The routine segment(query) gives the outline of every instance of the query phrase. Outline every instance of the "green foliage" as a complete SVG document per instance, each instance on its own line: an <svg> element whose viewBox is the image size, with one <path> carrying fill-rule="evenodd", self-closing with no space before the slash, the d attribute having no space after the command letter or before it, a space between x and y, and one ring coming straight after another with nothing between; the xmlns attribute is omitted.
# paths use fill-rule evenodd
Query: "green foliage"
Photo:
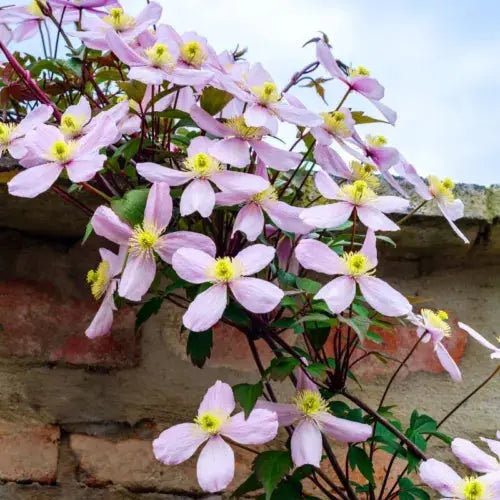
<svg viewBox="0 0 500 500"><path fill-rule="evenodd" d="M233 386L233 391L235 399L242 407L244 411L245 418L247 418L253 409L257 400L262 394L263 389L263 385L261 381L256 384L248 384L246 383Z"/></svg>
<svg viewBox="0 0 500 500"><path fill-rule="evenodd" d="M271 495L280 481L289 471L293 466L289 452L283 451L271 450L259 454L254 461L253 468L257 478L264 488L266 495L266 500L271 499Z"/></svg>
<svg viewBox="0 0 500 500"><path fill-rule="evenodd" d="M351 469L355 470L357 467L361 474L371 483L369 484L374 484L374 471L373 466L369 457L363 448L356 446L350 446L348 453L348 458Z"/></svg>
<svg viewBox="0 0 500 500"><path fill-rule="evenodd" d="M136 315L135 328L136 330L144 323L153 315L158 313L160 309L163 302L162 297L153 297L141 306Z"/></svg>
<svg viewBox="0 0 500 500"><path fill-rule="evenodd" d="M143 100L146 90L146 85L142 83L135 80L129 81L121 81L117 82L118 87L125 92L128 98L138 103L139 103Z"/></svg>
<svg viewBox="0 0 500 500"><path fill-rule="evenodd" d="M139 188L141 189L135 189L128 191L121 199L113 199L111 202L111 207L121 220L128 223L133 226L142 223L147 199L149 193L149 189Z"/></svg>
<svg viewBox="0 0 500 500"><path fill-rule="evenodd" d="M187 343L187 353L193 364L199 368L203 367L206 361L210 356L213 345L213 338L212 329L201 332L189 332Z"/></svg>
<svg viewBox="0 0 500 500"><path fill-rule="evenodd" d="M201 98L200 103L202 108L210 114L214 115L219 112L233 99L233 95L225 91L218 89L209 86L204 89Z"/></svg>
<svg viewBox="0 0 500 500"><path fill-rule="evenodd" d="M399 489L399 500L430 500L430 496L422 489L417 487L410 479L406 478L401 478L398 483Z"/></svg>
<svg viewBox="0 0 500 500"><path fill-rule="evenodd" d="M273 380L282 380L291 374L296 367L300 365L298 359L291 357L281 357L272 359L270 366L267 371Z"/></svg>

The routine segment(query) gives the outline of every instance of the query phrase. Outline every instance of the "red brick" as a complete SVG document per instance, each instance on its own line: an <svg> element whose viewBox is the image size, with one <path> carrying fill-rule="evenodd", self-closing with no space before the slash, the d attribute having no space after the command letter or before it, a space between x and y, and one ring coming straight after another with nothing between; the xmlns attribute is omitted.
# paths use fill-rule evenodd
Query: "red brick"
<svg viewBox="0 0 500 500"><path fill-rule="evenodd" d="M0 422L0 479L8 481L37 482L44 484L54 483L57 478L58 448L60 435L59 427L54 426L33 426L4 422Z"/></svg>
<svg viewBox="0 0 500 500"><path fill-rule="evenodd" d="M44 362L65 362L77 365L93 365L110 368L122 368L136 366L139 356L139 340L133 329L135 318L134 312L130 307L117 312L111 334L94 340L88 339L84 333L99 305L91 300L80 300L61 296L55 288L46 282L31 282L16 280L0 283L0 315L2 326L0 330L0 340L4 355L29 358L29 360Z"/></svg>

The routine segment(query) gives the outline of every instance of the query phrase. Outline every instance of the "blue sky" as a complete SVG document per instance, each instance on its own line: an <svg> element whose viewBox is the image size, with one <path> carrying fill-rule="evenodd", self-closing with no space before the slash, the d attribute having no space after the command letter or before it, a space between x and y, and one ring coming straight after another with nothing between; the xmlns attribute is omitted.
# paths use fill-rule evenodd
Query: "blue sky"
<svg viewBox="0 0 500 500"><path fill-rule="evenodd" d="M500 2L493 0L421 0L417 2L406 0L255 0L245 2L232 0L185 0L181 2L159 0L164 7L163 21L170 23L179 31L194 29L207 37L216 50L231 49L238 43L249 48L249 60L262 62L279 84L285 84L296 70L314 59L313 47L301 48L302 43L322 30L330 35L336 57L354 65L363 64L386 88L385 103L398 111L399 118L395 128L385 126L375 131L384 134L416 167L422 175L433 174L452 177L456 181L484 184L500 183L500 133L497 123L500 116L500 31L497 26L500 15ZM343 90L340 82L330 82L327 86L328 102L334 107ZM310 93L300 89L296 93L313 109L324 111L324 105ZM347 104L375 115L370 103L353 98ZM123 0L124 7L134 13L141 9L142 2L135 0Z"/></svg>

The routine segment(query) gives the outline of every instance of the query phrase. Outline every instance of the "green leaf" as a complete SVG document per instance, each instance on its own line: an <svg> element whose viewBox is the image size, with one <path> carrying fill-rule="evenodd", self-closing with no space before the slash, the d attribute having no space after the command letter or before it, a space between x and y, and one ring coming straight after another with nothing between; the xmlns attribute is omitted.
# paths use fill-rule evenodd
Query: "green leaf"
<svg viewBox="0 0 500 500"><path fill-rule="evenodd" d="M149 193L149 189L140 188L129 191L120 199L113 199L111 202L111 207L113 210L119 217L122 221L127 222L133 226L139 224L143 221L144 211L146 205L146 201Z"/></svg>
<svg viewBox="0 0 500 500"><path fill-rule="evenodd" d="M320 378L324 376L328 368L323 364L321 363L313 363L308 365L305 369L311 377L316 377Z"/></svg>
<svg viewBox="0 0 500 500"><path fill-rule="evenodd" d="M298 277L300 278L296 278L296 284L299 289L304 291L310 294L315 294L321 289L322 285L319 283L307 278L302 278Z"/></svg>
<svg viewBox="0 0 500 500"><path fill-rule="evenodd" d="M281 318L270 324L272 325L269 325L273 328L279 329L284 328L291 328L296 322L295 318L289 317L284 317L286 318Z"/></svg>
<svg viewBox="0 0 500 500"><path fill-rule="evenodd" d="M190 331L189 334L187 344L187 353L194 365L200 368L202 368L207 360L210 356L213 343L212 329L201 332L194 332Z"/></svg>
<svg viewBox="0 0 500 500"><path fill-rule="evenodd" d="M277 487L272 493L271 500L302 500L302 486L300 482L293 479L289 479L280 482Z"/></svg>
<svg viewBox="0 0 500 500"><path fill-rule="evenodd" d="M291 357L282 357L280 358L274 358L271 362L270 366L268 370L272 379L277 380L282 380L292 373L295 368L301 364L298 359Z"/></svg>
<svg viewBox="0 0 500 500"><path fill-rule="evenodd" d="M139 149L140 142L140 138L134 138L117 148L112 157L113 158L117 158L120 156L122 156L128 161L134 157L137 153Z"/></svg>
<svg viewBox="0 0 500 500"><path fill-rule="evenodd" d="M356 124L382 123L388 123L387 121L373 118L367 115L365 115L363 111L352 111L351 113L352 117Z"/></svg>
<svg viewBox="0 0 500 500"><path fill-rule="evenodd" d="M236 302L231 301L224 311L224 317L239 326L247 328L251 326L251 322L245 309Z"/></svg>
<svg viewBox="0 0 500 500"><path fill-rule="evenodd" d="M142 102L146 91L146 85L140 82L135 80L129 81L121 81L117 82L118 87L125 92L128 97L138 103Z"/></svg>
<svg viewBox="0 0 500 500"><path fill-rule="evenodd" d="M300 324L307 322L319 322L327 324L331 324L332 320L336 322L336 320L324 314L320 313L312 313L298 319L296 322Z"/></svg>
<svg viewBox="0 0 500 500"><path fill-rule="evenodd" d="M247 493L262 488L262 484L257 478L255 471L233 492L232 497L237 498L241 497Z"/></svg>
<svg viewBox="0 0 500 500"><path fill-rule="evenodd" d="M203 91L200 101L201 107L210 114L214 115L219 112L233 99L233 95L223 90L208 86Z"/></svg>
<svg viewBox="0 0 500 500"><path fill-rule="evenodd" d="M389 244L395 248L397 247L396 243L389 237L385 235L377 235L376 238L377 239L385 242Z"/></svg>
<svg viewBox="0 0 500 500"><path fill-rule="evenodd" d="M272 450L261 453L257 456L253 463L253 469L257 478L264 487L266 494L266 500L270 499L272 493L280 481L288 472L293 466L289 452L283 451Z"/></svg>
<svg viewBox="0 0 500 500"><path fill-rule="evenodd" d="M327 340L329 336L331 329L328 325L327 327L315 328L310 328L308 331L308 336L311 342L312 346L316 349L321 349Z"/></svg>
<svg viewBox="0 0 500 500"><path fill-rule="evenodd" d="M86 226L85 232L83 237L81 245L84 245L87 240L92 233L93 231L93 227L91 223L91 221L89 221Z"/></svg>
<svg viewBox="0 0 500 500"><path fill-rule="evenodd" d="M296 280L296 276L294 274L286 272L279 268L278 273L278 279L280 283L284 286L293 287L295 287Z"/></svg>
<svg viewBox="0 0 500 500"><path fill-rule="evenodd" d="M364 316L358 316L350 318L344 317L338 314L339 321L346 324L352 328L358 336L361 343L365 340L370 324L371 324L370 319Z"/></svg>
<svg viewBox="0 0 500 500"><path fill-rule="evenodd" d="M363 476L372 484L374 484L374 471L373 466L367 454L364 449L356 446L350 446L348 456L350 466L353 470L357 467Z"/></svg>
<svg viewBox="0 0 500 500"><path fill-rule="evenodd" d="M233 386L233 391L235 399L242 406L245 416L246 420L253 409L257 400L262 394L263 389L263 385L261 381L256 384L248 384L246 383Z"/></svg>
<svg viewBox="0 0 500 500"><path fill-rule="evenodd" d="M155 297L145 302L142 306L137 313L136 318L135 325L135 329L137 329L153 315L157 313L160 309L163 302L162 297Z"/></svg>

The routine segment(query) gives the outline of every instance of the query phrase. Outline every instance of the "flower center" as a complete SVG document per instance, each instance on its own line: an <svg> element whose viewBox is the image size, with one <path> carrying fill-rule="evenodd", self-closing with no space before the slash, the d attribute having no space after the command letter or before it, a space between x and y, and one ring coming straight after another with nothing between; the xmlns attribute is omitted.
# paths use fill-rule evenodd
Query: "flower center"
<svg viewBox="0 0 500 500"><path fill-rule="evenodd" d="M215 264L209 269L208 274L210 280L216 282L227 283L240 276L241 276L243 269L241 264L236 260L230 257L216 258Z"/></svg>
<svg viewBox="0 0 500 500"><path fill-rule="evenodd" d="M430 327L439 331L443 332L443 335L447 337L450 336L451 328L447 322L448 318L448 315L445 311L441 310L435 312L429 309L422 309L421 312L422 317L425 319L425 323Z"/></svg>
<svg viewBox="0 0 500 500"><path fill-rule="evenodd" d="M63 140L58 140L53 143L50 151L50 155L51 159L58 161L60 163L67 163L72 157L76 149L76 145L72 141L66 142Z"/></svg>
<svg viewBox="0 0 500 500"><path fill-rule="evenodd" d="M441 181L435 176L429 176L428 180L430 187L431 192L435 197L444 199L450 202L454 202L454 196L453 192L455 185L450 178L446 178Z"/></svg>
<svg viewBox="0 0 500 500"><path fill-rule="evenodd" d="M95 299L98 300L103 296L105 292L110 279L109 274L109 263L103 260L98 266L96 270L89 270L87 274L87 283L89 283L91 290L91 292Z"/></svg>
<svg viewBox="0 0 500 500"><path fill-rule="evenodd" d="M156 67L161 68L168 66L172 66L174 63L173 59L168 48L165 44L160 43L156 43L151 47L145 50L146 56L151 64Z"/></svg>
<svg viewBox="0 0 500 500"><path fill-rule="evenodd" d="M252 199L255 203L260 204L264 201L269 200L276 200L278 199L278 195L276 190L273 186L269 186L269 187L259 193L256 194L252 196Z"/></svg>
<svg viewBox="0 0 500 500"><path fill-rule="evenodd" d="M363 66L359 65L358 67L349 69L349 76L353 77L366 76L370 76L370 72L368 69Z"/></svg>
<svg viewBox="0 0 500 500"><path fill-rule="evenodd" d="M3 146L0 150L5 149L8 145L11 139L12 135L17 127L18 126L14 124L10 124L0 123L0 146Z"/></svg>
<svg viewBox="0 0 500 500"><path fill-rule="evenodd" d="M345 252L341 258L344 260L347 266L349 274L352 276L359 276L367 273L370 266L369 262L366 256L359 252Z"/></svg>
<svg viewBox="0 0 500 500"><path fill-rule="evenodd" d="M221 170L221 166L219 162L213 157L205 153L198 153L193 156L188 158L185 162L185 166L199 177L206 177L212 174Z"/></svg>
<svg viewBox="0 0 500 500"><path fill-rule="evenodd" d="M213 435L217 433L224 422L224 419L217 415L213 413L208 412L200 415L194 419L194 422L200 426L202 430L208 433Z"/></svg>
<svg viewBox="0 0 500 500"><path fill-rule="evenodd" d="M296 395L293 400L296 407L307 417L311 417L321 411L328 411L328 406L325 400L323 399L318 391L308 389L304 390L298 391Z"/></svg>
<svg viewBox="0 0 500 500"><path fill-rule="evenodd" d="M81 130L83 126L86 118L82 116L66 115L62 118L61 123L59 128L65 137L72 137L78 135Z"/></svg>
<svg viewBox="0 0 500 500"><path fill-rule="evenodd" d="M152 256L155 245L159 239L160 233L154 224L149 222L145 222L141 225L136 225L134 228L133 233L129 239L129 253L137 257L142 256Z"/></svg>
<svg viewBox="0 0 500 500"><path fill-rule="evenodd" d="M273 82L265 82L259 86L255 86L251 87L252 92L259 98L260 103L265 104L269 104L277 102L281 98L276 86Z"/></svg>
<svg viewBox="0 0 500 500"><path fill-rule="evenodd" d="M360 204L374 199L378 196L369 188L367 182L363 180L357 180L351 184L347 184L341 187L342 192L355 204Z"/></svg>
<svg viewBox="0 0 500 500"><path fill-rule="evenodd" d="M119 8L110 8L109 15L104 17L102 20L114 28L118 32L126 30L132 28L135 24L135 19L131 16L124 13L123 9Z"/></svg>
<svg viewBox="0 0 500 500"><path fill-rule="evenodd" d="M374 136L368 135L367 134L366 139L369 144L374 147L381 147L386 146L388 142L385 136L380 135Z"/></svg>
<svg viewBox="0 0 500 500"><path fill-rule="evenodd" d="M485 485L474 477L464 478L463 493L465 500L480 500L486 498L485 491Z"/></svg>
<svg viewBox="0 0 500 500"><path fill-rule="evenodd" d="M190 41L183 44L180 49L180 55L183 61L191 65L196 66L200 66L206 59L206 55L204 50L200 43L196 41Z"/></svg>
<svg viewBox="0 0 500 500"><path fill-rule="evenodd" d="M265 129L262 127L252 127L247 125L243 116L236 116L238 117L229 118L226 123L229 128L231 128L235 134L237 136L244 139L258 139L262 138L265 134Z"/></svg>
<svg viewBox="0 0 500 500"><path fill-rule="evenodd" d="M377 177L374 173L376 170L374 166L369 164L363 164L356 161L351 161L351 169L355 178L359 180L365 181L369 187L373 189L378 187L380 183Z"/></svg>
<svg viewBox="0 0 500 500"><path fill-rule="evenodd" d="M333 111L331 112L321 113L324 122L325 128L333 134L342 137L348 137L352 134L348 127L345 120L345 113L338 111Z"/></svg>
<svg viewBox="0 0 500 500"><path fill-rule="evenodd" d="M43 20L44 16L42 9L40 7L39 3L35 0L33 0L26 8L27 12L34 16L39 18ZM44 7L46 6L46 2L44 1L40 1L40 2Z"/></svg>

